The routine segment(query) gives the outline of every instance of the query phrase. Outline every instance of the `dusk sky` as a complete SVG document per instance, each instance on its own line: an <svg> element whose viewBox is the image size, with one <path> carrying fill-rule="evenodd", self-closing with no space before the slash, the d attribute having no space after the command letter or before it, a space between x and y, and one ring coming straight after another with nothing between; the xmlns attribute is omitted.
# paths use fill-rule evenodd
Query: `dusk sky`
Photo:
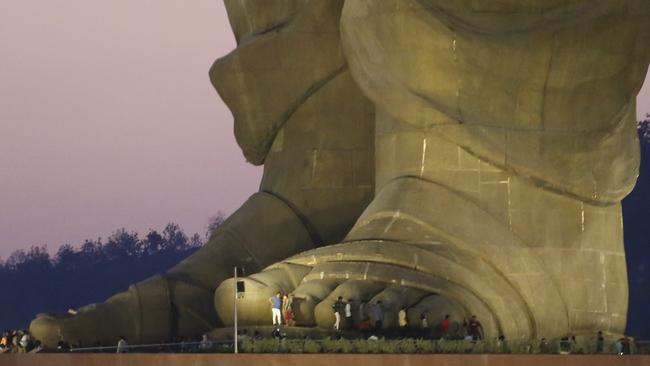
<svg viewBox="0 0 650 366"><path fill-rule="evenodd" d="M233 49L235 45L222 2L218 0L171 1L167 0L1 0L0 7L0 257L6 259L14 249L46 244L52 252L65 243L79 245L87 238L106 237L121 227L144 234L149 228L160 229L169 221L177 222L188 233L203 233L209 217L220 211L231 214L258 186L261 170L246 163L234 139L231 115L209 83L208 70L213 61ZM650 81L647 81L638 98L638 118L650 112Z"/></svg>

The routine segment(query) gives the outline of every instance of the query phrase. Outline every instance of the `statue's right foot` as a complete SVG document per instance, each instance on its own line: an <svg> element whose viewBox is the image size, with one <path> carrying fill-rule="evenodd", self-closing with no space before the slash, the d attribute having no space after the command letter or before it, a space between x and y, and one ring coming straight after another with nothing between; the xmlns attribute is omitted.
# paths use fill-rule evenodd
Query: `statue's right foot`
<svg viewBox="0 0 650 366"><path fill-rule="evenodd" d="M503 291L507 284L492 270L480 267L480 260L464 257L464 253L442 246L428 250L413 244L376 240L367 240L347 243L320 248L297 255L282 262L271 266L262 272L243 278L245 290L242 298L238 300L238 322L243 325L265 325L271 322L269 298L277 293L291 294L293 310L297 326L331 329L335 320L332 305L341 296L345 301L352 300L354 319L355 324L363 318L358 312L359 303L366 302L365 315L376 322L373 306L380 301L382 328L394 328L398 326L398 313L401 308L406 308L409 327L420 327L422 314L426 315L430 326L435 327L448 313L456 326L472 315L477 315L482 322L488 335L495 336L505 331L509 334L522 333L527 325L522 306L516 302L507 305L512 319L516 319L521 324L503 323L497 313L505 310L500 297L509 295ZM220 317L226 326L233 324L233 291L234 281L230 279L221 284L215 292L215 306ZM465 265L478 265L477 270L483 272L484 278L471 273ZM465 259L465 264L455 263L453 257Z"/></svg>
<svg viewBox="0 0 650 366"><path fill-rule="evenodd" d="M620 333L619 313L621 296L610 296L625 291L619 257L615 251L618 237L612 236L610 253L591 248L596 244L584 240L609 231L620 215L620 206L600 207L557 194L538 190L537 186L507 176L494 183L492 176L496 172L487 170L478 176L487 179L480 189L483 195L498 186L506 194L486 205L466 194L418 177L408 176L394 178L383 186L342 244L318 248L287 259L246 280L246 290L239 313L243 324L268 324L270 317L268 298L276 291L294 294L300 301L294 309L299 325L327 327L334 319L330 305L338 296L369 300L386 290L399 286L404 291L404 298L387 303L394 313L396 306L413 306L421 296L436 294L452 301L465 317L476 314L483 324L488 337L504 334L511 339L559 338L570 334L593 334L599 329L613 334ZM565 237L548 235L547 247L528 241L524 229L537 229L536 225L520 220L532 218L550 206L563 215L581 210L574 216L566 215L567 221L546 221L547 226L564 230ZM215 294L215 304L219 315L225 323L232 322L232 280L221 284ZM571 281L558 280L558 274L572 274ZM551 240L558 240L566 246L561 250L553 246ZM506 215L501 216L493 207L507 207ZM599 310L598 317L581 309ZM597 282L577 273L603 279ZM442 315L431 309L435 317ZM528 197L537 197L530 203Z"/></svg>

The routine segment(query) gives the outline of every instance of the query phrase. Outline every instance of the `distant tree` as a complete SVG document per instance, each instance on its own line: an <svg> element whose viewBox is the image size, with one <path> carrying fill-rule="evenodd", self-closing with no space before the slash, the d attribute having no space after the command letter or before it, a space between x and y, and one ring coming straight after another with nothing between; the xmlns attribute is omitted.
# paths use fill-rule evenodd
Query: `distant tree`
<svg viewBox="0 0 650 366"><path fill-rule="evenodd" d="M642 120L637 123L637 127L639 134L641 138L648 142L650 142L650 113L646 113L646 119Z"/></svg>
<svg viewBox="0 0 650 366"><path fill-rule="evenodd" d="M60 270L66 271L70 271L74 270L79 267L80 267L81 261L80 262L81 253L75 250L73 246L69 244L63 244L58 250L56 254L54 259L56 268Z"/></svg>
<svg viewBox="0 0 650 366"><path fill-rule="evenodd" d="M99 238L95 241L86 239L82 245L79 253L81 257L82 261L84 265L92 265L102 261L105 259L103 248L102 240L103 239Z"/></svg>
<svg viewBox="0 0 650 366"><path fill-rule="evenodd" d="M178 251L186 249L189 247L188 242L188 238L186 234L181 230L178 224L172 223L168 223L164 229L162 234L163 240L163 250L174 251Z"/></svg>
<svg viewBox="0 0 650 366"><path fill-rule="evenodd" d="M6 262L5 265L9 270L15 271L22 263L26 262L27 255L24 249L18 249L11 253Z"/></svg>
<svg viewBox="0 0 650 366"><path fill-rule="evenodd" d="M202 246L203 246L203 241L201 237L198 233L195 233L189 240L189 246L192 248L198 248Z"/></svg>
<svg viewBox="0 0 650 366"><path fill-rule="evenodd" d="M112 260L127 257L138 257L141 252L141 244L137 233L133 232L128 232L123 228L114 232L108 239L107 243L104 245L103 250L109 260Z"/></svg>
<svg viewBox="0 0 650 366"><path fill-rule="evenodd" d="M0 278L4 279L3 286L3 306L0 312L0 329L19 328L27 327L34 314L45 311L59 313L65 313L68 309L103 300L109 296L126 288L131 284L165 271L191 254L202 244L201 235L195 234L189 239L177 224L169 223L161 233L151 229L144 239L140 240L138 234L122 229L115 231L104 244L101 238L94 240L86 240L78 247L67 244L61 246L51 258L45 245L15 251L3 263L0 259Z"/></svg>
<svg viewBox="0 0 650 366"><path fill-rule="evenodd" d="M33 246L26 252L21 249L16 251L11 254L6 263L8 268L14 271L22 271L29 272L38 271L36 272L45 271L51 269L52 265L49 254L45 245L41 246Z"/></svg>
<svg viewBox="0 0 650 366"><path fill-rule="evenodd" d="M210 217L208 223L205 234L205 240L208 241L215 230L225 222L226 218L225 214L223 212L219 211L216 214Z"/></svg>
<svg viewBox="0 0 650 366"><path fill-rule="evenodd" d="M143 246L142 250L144 255L151 255L155 253L160 251L164 246L164 239L156 230L150 229L150 230L143 242Z"/></svg>

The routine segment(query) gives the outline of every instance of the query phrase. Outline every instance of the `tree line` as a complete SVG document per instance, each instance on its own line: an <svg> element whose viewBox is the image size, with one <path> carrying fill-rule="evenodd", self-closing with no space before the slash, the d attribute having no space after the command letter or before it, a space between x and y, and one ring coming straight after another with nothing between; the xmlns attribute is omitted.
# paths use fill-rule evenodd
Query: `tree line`
<svg viewBox="0 0 650 366"><path fill-rule="evenodd" d="M59 247L55 254L51 255L46 245L17 250L10 255L6 261L0 261L0 277L3 283L0 295L0 330L26 328L35 314L42 312L65 313L70 308L76 308L90 303L103 301L115 293L126 290L130 284L166 271L171 267L199 249L209 237L214 229L224 221L224 215L220 213L211 218L206 232L203 237L197 233L189 236L176 223L169 223L160 231L151 229L142 238L138 233L124 229L118 229L106 239L86 240L80 245L76 246L65 244Z"/></svg>

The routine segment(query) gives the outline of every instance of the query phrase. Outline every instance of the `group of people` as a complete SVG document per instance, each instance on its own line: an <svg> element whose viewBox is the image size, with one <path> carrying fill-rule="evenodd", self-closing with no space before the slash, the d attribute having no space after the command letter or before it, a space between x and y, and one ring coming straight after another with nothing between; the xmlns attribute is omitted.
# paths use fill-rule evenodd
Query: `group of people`
<svg viewBox="0 0 650 366"><path fill-rule="evenodd" d="M602 331L598 331L594 338L588 338L579 345L575 335L571 335L560 338L557 351L561 354L582 353L592 353L599 354L608 352L605 348L606 342ZM623 336L615 341L613 344L617 354L622 355L631 353L631 347L634 341L631 337ZM543 337L540 341L538 348L540 353L544 354L551 353L555 353L556 350L552 347L547 338ZM587 346L587 351L582 347Z"/></svg>
<svg viewBox="0 0 650 366"><path fill-rule="evenodd" d="M0 339L0 353L26 353L41 349L40 342L33 340L28 330L5 330Z"/></svg>
<svg viewBox="0 0 650 366"><path fill-rule="evenodd" d="M464 320L461 324L457 322L452 323L451 315L447 314L435 324L436 328L431 327L428 311L419 313L419 319L415 320L409 319L406 306L402 306L398 312L396 322L391 319L390 324L396 323L399 335L405 336L415 330L423 337L435 336L449 339L456 338L467 339L476 341L483 339L484 335L482 324L474 314L469 320ZM383 332L387 331L385 324L387 312L380 299L372 302L360 301L350 298L346 300L340 295L331 306L334 317L333 329L338 331L347 330L356 330L362 332ZM283 295L279 292L269 299L272 312L272 324L276 326L284 325L289 326L295 326L295 315L293 309L294 298L290 295ZM452 324L462 325L462 327L457 326L453 329Z"/></svg>
<svg viewBox="0 0 650 366"><path fill-rule="evenodd" d="M289 326L294 326L295 324L293 308L293 296L286 295L282 296L279 292L268 300L271 304L272 316L272 321L273 325L279 326L283 324Z"/></svg>

